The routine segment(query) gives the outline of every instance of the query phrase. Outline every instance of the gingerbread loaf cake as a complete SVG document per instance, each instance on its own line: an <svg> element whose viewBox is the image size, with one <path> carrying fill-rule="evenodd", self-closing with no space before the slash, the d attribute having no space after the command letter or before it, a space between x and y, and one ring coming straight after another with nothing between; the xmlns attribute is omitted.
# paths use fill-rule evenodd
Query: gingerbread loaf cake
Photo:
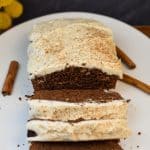
<svg viewBox="0 0 150 150"><path fill-rule="evenodd" d="M112 31L99 22L93 20L83 19L57 19L37 24L33 28L33 30L30 36L30 44L28 50L28 73L32 82L33 86L36 91L39 90L79 89L99 89L97 88L108 89L115 88L116 82L118 78L122 78L122 70L121 63L116 54L115 44L113 40Z"/></svg>
<svg viewBox="0 0 150 150"><path fill-rule="evenodd" d="M29 119L27 123L28 137L28 141L31 142L30 150L73 150L77 149L82 150L122 150L119 144L119 140L126 138L130 135L130 129L128 128L127 115L128 103L119 93L107 90L115 88L116 83L119 78L122 78L122 70L121 63L116 54L115 44L113 40L112 30L97 21L86 19L57 19L37 24L34 26L30 36L30 43L28 49L28 73L33 85L34 93L28 101L29 107Z"/></svg>

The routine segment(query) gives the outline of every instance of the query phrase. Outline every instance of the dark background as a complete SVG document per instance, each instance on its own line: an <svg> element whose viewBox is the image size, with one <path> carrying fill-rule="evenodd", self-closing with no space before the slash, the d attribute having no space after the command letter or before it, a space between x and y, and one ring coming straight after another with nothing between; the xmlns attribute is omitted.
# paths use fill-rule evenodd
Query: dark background
<svg viewBox="0 0 150 150"><path fill-rule="evenodd" d="M23 16L15 20L15 24L17 24L36 17L56 12L73 11L81 11L92 12L102 14L116 18L128 23L132 25L150 25L150 0L21 0L24 6L24 11Z"/></svg>

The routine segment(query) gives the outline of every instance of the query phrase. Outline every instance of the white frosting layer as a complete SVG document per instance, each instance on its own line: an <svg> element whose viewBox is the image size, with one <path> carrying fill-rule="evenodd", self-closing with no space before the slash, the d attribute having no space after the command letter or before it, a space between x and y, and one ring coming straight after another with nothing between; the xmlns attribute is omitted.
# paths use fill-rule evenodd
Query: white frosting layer
<svg viewBox="0 0 150 150"><path fill-rule="evenodd" d="M36 137L29 137L28 140L31 141L77 141L96 140L116 139L126 138L129 136L130 132L130 131L127 126L127 121L124 119L110 119L106 120L97 120L83 121L75 123L73 123L54 121L34 120L28 122L27 125L27 129L30 130L34 131L38 134L37 135Z"/></svg>
<svg viewBox="0 0 150 150"><path fill-rule="evenodd" d="M110 75L116 75L122 78L122 69L120 60L116 56L115 44L113 40L112 31L97 21L84 19L59 19L57 20L53 20L41 23L34 26L30 38L32 42L29 46L28 51L28 72L31 76L29 77L33 78L36 76L40 76L58 71L65 69L66 65L73 66L82 67L83 62L87 66L83 66L89 68L97 68Z"/></svg>
<svg viewBox="0 0 150 150"><path fill-rule="evenodd" d="M29 110L29 119L36 119L34 118L41 119L47 119L54 120L59 121L57 120L65 121L72 120L76 120L81 118L85 120L100 119L126 119L127 117L127 110L128 104L126 101L122 100L115 100L111 102L101 103L91 102L93 103L88 102L78 103L73 103L57 101L45 100L30 100L28 101L30 109Z"/></svg>

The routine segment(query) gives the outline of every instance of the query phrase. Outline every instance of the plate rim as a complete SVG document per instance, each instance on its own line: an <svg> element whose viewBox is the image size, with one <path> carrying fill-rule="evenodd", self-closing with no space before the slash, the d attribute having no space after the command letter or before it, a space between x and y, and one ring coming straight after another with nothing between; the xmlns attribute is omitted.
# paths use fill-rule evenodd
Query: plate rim
<svg viewBox="0 0 150 150"><path fill-rule="evenodd" d="M134 28L135 27L123 21L113 17L101 14L91 12L81 11L66 11L68 12L63 11L61 12L56 12L44 15L29 19L30 20L23 21L23 22L16 25L5 31L1 34L0 33L0 38L1 40L2 36L6 34L10 31L14 30L19 27L27 23L34 21L38 19L41 20L39 19L44 18L50 16L57 16L62 15L62 16L67 14L80 15L80 14L85 15L85 14L87 15L91 15L97 17L101 16L109 19L114 20L118 22L122 23L130 28L132 28L132 30L139 32L140 34L149 39L149 37L148 37L142 32L135 28ZM79 16L78 18L80 18ZM82 16L81 18L83 18Z"/></svg>

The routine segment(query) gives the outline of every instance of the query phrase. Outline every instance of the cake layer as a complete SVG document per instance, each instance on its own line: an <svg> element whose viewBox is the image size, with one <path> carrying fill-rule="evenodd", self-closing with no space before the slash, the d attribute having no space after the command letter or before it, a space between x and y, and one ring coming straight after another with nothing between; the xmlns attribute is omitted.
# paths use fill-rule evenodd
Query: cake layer
<svg viewBox="0 0 150 150"><path fill-rule="evenodd" d="M28 135L28 140L31 141L83 141L96 140L100 140L115 139L126 138L129 136L130 132L127 126L127 121L124 119L109 119L107 120L89 120L89 121L69 122L52 121L46 120L31 120L27 123Z"/></svg>
<svg viewBox="0 0 150 150"><path fill-rule="evenodd" d="M96 119L94 120L103 119L126 119L127 117L127 112L128 104L126 101L120 100L116 100L108 102L102 103L94 102L94 100L93 98L91 102L74 103L48 100L41 100L35 99L37 100L31 100L27 103L29 103L30 110L29 108L29 119L46 119L60 121L67 121L82 120L91 120Z"/></svg>
<svg viewBox="0 0 150 150"><path fill-rule="evenodd" d="M75 67L71 66L73 67L68 67L63 70L54 72L50 74L47 74L43 76L35 76L35 78L31 80L34 88L36 90L47 90L70 89L96 89L100 88L105 89L110 89L115 88L116 82L118 78L116 75L108 75L100 70L93 68L95 69L90 69L82 67Z"/></svg>
<svg viewBox="0 0 150 150"><path fill-rule="evenodd" d="M60 143L56 142L32 142L31 145L30 150L123 150L118 143L118 140L107 140L103 141L98 141L82 142L58 142Z"/></svg>
<svg viewBox="0 0 150 150"><path fill-rule="evenodd" d="M35 90L34 95L30 96L31 100L39 99L52 100L58 101L75 102L87 102L95 100L93 101L98 102L109 102L113 100L118 100L123 99L119 93L110 91L98 90L77 90L63 89L61 90L55 90L47 91L49 90L36 91Z"/></svg>

